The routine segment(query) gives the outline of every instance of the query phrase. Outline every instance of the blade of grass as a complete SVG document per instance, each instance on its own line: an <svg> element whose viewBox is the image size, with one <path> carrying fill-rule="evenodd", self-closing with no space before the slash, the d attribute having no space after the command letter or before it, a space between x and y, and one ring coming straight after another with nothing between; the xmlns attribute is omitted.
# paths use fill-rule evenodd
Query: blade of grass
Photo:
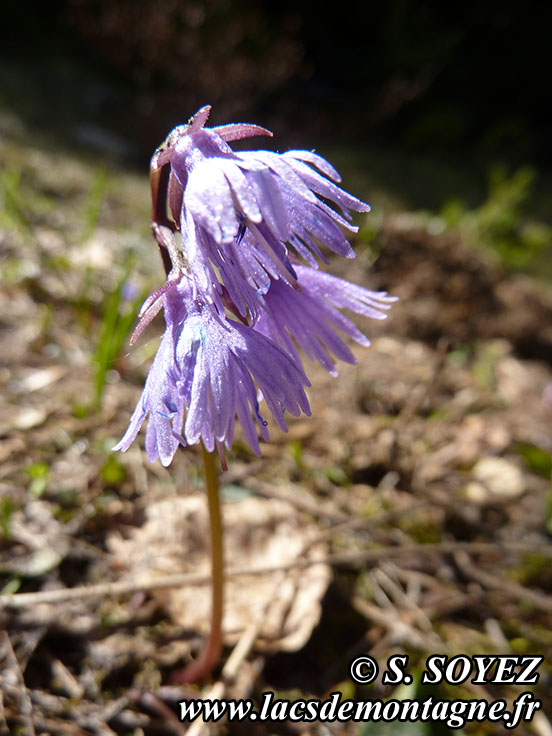
<svg viewBox="0 0 552 736"><path fill-rule="evenodd" d="M93 410L98 411L101 407L102 399L105 387L107 374L121 351L124 343L128 341L131 330L136 320L139 309L147 294L143 292L133 299L128 299L126 294L129 274L133 265L127 263L124 272L115 289L107 295L96 348L92 357L95 368Z"/></svg>

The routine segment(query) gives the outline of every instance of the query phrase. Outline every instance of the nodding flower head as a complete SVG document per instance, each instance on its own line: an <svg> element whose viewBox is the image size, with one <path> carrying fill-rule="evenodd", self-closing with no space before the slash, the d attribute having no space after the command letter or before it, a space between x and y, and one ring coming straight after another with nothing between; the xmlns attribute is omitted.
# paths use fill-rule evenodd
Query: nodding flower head
<svg viewBox="0 0 552 736"><path fill-rule="evenodd" d="M114 449L126 451L135 438L143 422L149 414L146 437L146 448L149 461L159 458L164 466L170 463L179 445L196 444L201 441L210 452L216 445L223 456L223 446L229 449L233 441L235 418L239 418L245 438L256 454L260 452L254 419L264 440L269 439L266 421L262 415L259 403L263 398L279 428L287 431L285 411L296 417L302 412L310 414L309 405L304 389L309 383L301 366L265 336L251 327L231 319L222 318L213 307L193 298L190 282L184 277L162 295L166 328L146 382L142 395L123 438Z"/></svg>
<svg viewBox="0 0 552 736"><path fill-rule="evenodd" d="M369 206L340 188L340 175L324 158L310 151L288 151L282 154L264 150L234 152L229 142L271 133L262 127L243 123L205 128L211 107L203 107L187 124L174 129L152 158L151 173L153 208L152 228L162 252L169 279L145 302L133 341L162 307L167 327L126 433L115 449L127 450L147 416L146 444L148 458L169 465L178 446L203 442L208 450L230 448L237 416L248 444L259 454L258 432L265 441L269 436L259 403L264 400L275 422L286 431L285 410L295 416L310 410L304 388L309 385L298 348L335 375L334 357L353 363L354 358L339 332L365 346L370 342L340 309L381 320L394 299L383 292L373 292L317 270L320 261L327 264L322 248L349 258L355 255L342 230L357 231L351 223L351 211L368 212Z"/></svg>
<svg viewBox="0 0 552 736"><path fill-rule="evenodd" d="M209 128L204 127L210 108L205 106L186 125L177 127L151 161L155 178L161 167L168 167L167 197L174 236L173 247L189 267L196 291L208 302L221 304L217 273L223 273L223 281L240 313L244 316L247 310L257 313L256 295L266 293L271 280L282 279L298 289L296 278L289 255L290 249L315 269L319 260L326 261L319 244L341 255L353 257L353 252L340 227L355 232L357 228L351 225L351 211L368 212L370 206L347 193L337 185L340 175L325 159L310 151L290 151L280 154L265 150L234 152L229 145L229 141L270 132L256 125L238 124Z"/></svg>

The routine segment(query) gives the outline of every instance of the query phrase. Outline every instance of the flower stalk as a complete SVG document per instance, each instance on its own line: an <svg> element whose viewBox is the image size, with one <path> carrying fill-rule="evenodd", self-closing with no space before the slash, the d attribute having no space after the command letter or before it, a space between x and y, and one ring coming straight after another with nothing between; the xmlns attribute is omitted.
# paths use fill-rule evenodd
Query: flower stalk
<svg viewBox="0 0 552 736"><path fill-rule="evenodd" d="M185 684L199 681L205 679L218 664L222 650L223 642L222 628L224 599L224 574L223 531L220 497L219 479L216 454L206 449L203 443L201 443L205 487L207 495L211 548L211 571L212 583L211 628L202 650L194 662L184 669L174 674L172 680L180 684Z"/></svg>

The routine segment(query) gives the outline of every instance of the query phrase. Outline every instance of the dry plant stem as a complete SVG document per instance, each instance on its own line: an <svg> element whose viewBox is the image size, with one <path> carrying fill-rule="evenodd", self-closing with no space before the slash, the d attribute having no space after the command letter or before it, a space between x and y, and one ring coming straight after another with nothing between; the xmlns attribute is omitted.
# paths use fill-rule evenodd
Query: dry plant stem
<svg viewBox="0 0 552 736"><path fill-rule="evenodd" d="M289 564L258 567L231 568L226 572L227 577L252 576L305 568L323 563L335 566L350 566L363 565L396 556L447 554L463 551L473 554L514 554L537 553L552 557L552 552L541 543L512 543L505 544L490 542L461 542L446 541L434 544L415 543L402 545L389 545L366 550L356 550L332 554L320 559L298 559ZM108 596L124 595L138 591L147 591L181 587L185 585L203 586L209 584L209 578L200 573L177 573L169 575L75 587L16 594L0 594L0 611L7 609L25 609L44 604L58 604L69 601L80 601ZM552 598L542 595L540 603L541 610L552 611Z"/></svg>
<svg viewBox="0 0 552 736"><path fill-rule="evenodd" d="M203 649L196 660L183 670L174 674L173 681L183 684L198 681L208 676L219 661L223 643L222 634L224 571L223 544L223 532L219 491L219 480L216 457L214 452L208 452L202 443L202 455L204 470L204 478L208 503L211 546L212 592L211 627L210 633Z"/></svg>

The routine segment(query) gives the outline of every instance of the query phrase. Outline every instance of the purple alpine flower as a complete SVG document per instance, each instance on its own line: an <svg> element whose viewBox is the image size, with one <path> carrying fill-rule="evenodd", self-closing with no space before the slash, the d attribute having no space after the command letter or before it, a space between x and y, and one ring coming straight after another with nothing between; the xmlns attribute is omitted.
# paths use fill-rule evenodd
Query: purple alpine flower
<svg viewBox="0 0 552 736"><path fill-rule="evenodd" d="M301 367L261 333L246 325L220 316L214 308L193 297L190 281L184 277L168 288L162 296L166 329L148 376L142 396L132 416L126 434L114 449L126 451L134 440L143 422L149 414L146 436L146 450L150 463L159 458L164 466L169 465L179 445L203 443L210 452L217 446L223 458L223 445L229 450L233 440L235 417L239 418L245 438L256 454L261 454L252 414L256 419L262 439L269 440L267 425L260 412L259 399L263 398L279 428L288 431L284 415L286 410L294 416L311 413L303 387L310 385ZM155 303L148 308L155 309Z"/></svg>
<svg viewBox="0 0 552 736"><path fill-rule="evenodd" d="M340 255L353 258L354 254L339 225L356 232L350 221L350 209L366 213L371 207L337 186L340 175L325 159L310 151L289 151L283 154L266 151L233 152L227 141L271 132L257 126L241 124L204 128L210 111L208 106L201 109L187 125L175 129L162 149L152 159L153 172L170 165L167 196L172 222L171 248L189 268L196 291L204 300L222 307L221 290L216 270L223 275L223 282L240 315L257 314L258 305L254 296L266 293L271 280L284 279L297 288L296 274L288 256L289 245L313 267L317 267L316 257L324 261L318 242ZM180 244L175 236L180 231Z"/></svg>
<svg viewBox="0 0 552 736"><path fill-rule="evenodd" d="M260 455L258 435L268 441L267 423L260 413L260 400L264 400L278 426L286 431L285 410L294 416L310 412L304 387L309 386L298 348L335 375L334 357L352 363L355 359L340 333L364 346L370 341L340 309L381 320L395 299L384 292L373 292L318 270L318 260L326 262L321 246L348 258L355 255L341 228L353 231L350 211L368 212L369 206L338 187L339 175L323 157L309 151L291 151L281 154L265 151L233 152L228 142L269 132L257 125L241 124L204 128L211 108L205 106L184 126L176 127L152 158L153 232L161 248L169 279L145 301L133 341L163 307L166 328L139 401L125 434L115 449L127 451L147 417L146 450L150 462L159 457L163 465L169 465L179 445L203 443L208 451L218 448L224 466L224 447L231 448L236 416L252 450Z"/></svg>

